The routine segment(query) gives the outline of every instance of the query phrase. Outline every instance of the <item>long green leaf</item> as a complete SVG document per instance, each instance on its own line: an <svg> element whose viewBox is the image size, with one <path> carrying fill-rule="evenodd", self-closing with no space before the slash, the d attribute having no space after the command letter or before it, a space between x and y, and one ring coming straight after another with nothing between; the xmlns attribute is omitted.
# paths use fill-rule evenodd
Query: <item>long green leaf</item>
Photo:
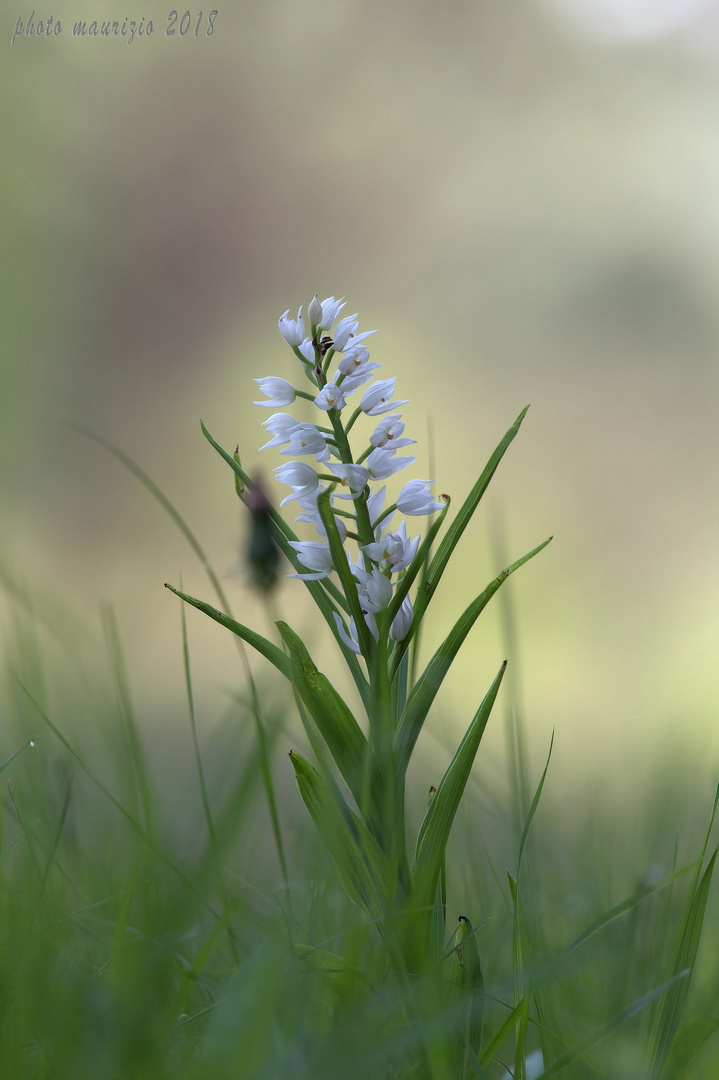
<svg viewBox="0 0 719 1080"><path fill-rule="evenodd" d="M420 620L429 604L450 558L489 484L504 454L517 433L528 410L528 405L522 411L495 449L482 472L450 526L429 566L424 587L415 604L416 621Z"/></svg>
<svg viewBox="0 0 719 1080"><path fill-rule="evenodd" d="M319 834L333 858L345 890L350 899L361 906L375 919L381 919L386 909L386 900L390 877L388 860L369 830L344 802L337 799L329 785L315 768L299 754L292 750L290 755L299 791Z"/></svg>
<svg viewBox="0 0 719 1080"><path fill-rule="evenodd" d="M351 710L326 677L317 668L303 643L296 633L285 622L278 622L277 627L290 654L293 680L300 697L309 712L325 742L340 773L347 784L358 805L362 805L363 780L367 766L368 743Z"/></svg>
<svg viewBox="0 0 719 1080"><path fill-rule="evenodd" d="M469 1045L476 1054L480 1053L484 1008L484 982L476 936L469 919L460 915L456 935L456 944L453 952L450 977L451 981L459 987L461 998L465 1006L463 1014L460 1041L463 1053L465 1044Z"/></svg>
<svg viewBox="0 0 719 1080"><path fill-rule="evenodd" d="M695 867L696 862L692 862L679 870L674 872L663 879L655 885L641 889L618 903L600 916L575 938L562 952L556 960L561 961L579 948L587 941L597 933L626 913L632 910L650 896L671 886L675 880L687 873Z"/></svg>
<svg viewBox="0 0 719 1080"><path fill-rule="evenodd" d="M686 979L686 972L680 972L663 985L648 993L621 1010L583 1039L553 1061L550 1066L541 1073L538 1080L548 1080L574 1064L582 1060L587 1051L604 1039L618 1026L645 1008L662 995L669 991Z"/></svg>
<svg viewBox="0 0 719 1080"><path fill-rule="evenodd" d="M546 763L529 809L521 837L518 858L517 881L519 881L523 858L524 853L529 835L539 803L541 797L551 758L554 738L554 732L552 732L548 754Z"/></svg>
<svg viewBox="0 0 719 1080"><path fill-rule="evenodd" d="M0 774L23 752L36 746L34 740L30 739L24 742L1 763L0 764Z"/></svg>
<svg viewBox="0 0 719 1080"><path fill-rule="evenodd" d="M396 747L398 754L398 767L400 774L405 771L425 719L444 678L460 648L482 610L508 577L542 550L551 541L550 537L501 572L465 610L432 658L412 690L399 722L396 738ZM395 653L394 663L398 663L398 657Z"/></svg>
<svg viewBox="0 0 719 1080"><path fill-rule="evenodd" d="M285 654L275 645L261 635L236 621L205 602L186 594L166 583L165 587L187 603L201 611L218 623L226 628L246 642L267 659L287 678L291 680L291 665Z"/></svg>
<svg viewBox="0 0 719 1080"><path fill-rule="evenodd" d="M683 915L672 961L671 973L674 978L682 971L687 976L674 984L662 1000L655 1021L652 1033L651 1063L648 1080L656 1080L663 1073L665 1064L680 1023L687 998L698 951L711 881L719 849L715 849L705 871L696 887L691 890Z"/></svg>
<svg viewBox="0 0 719 1080"><path fill-rule="evenodd" d="M668 1075L676 1077L682 1077L691 1075L688 1068L690 1062L703 1047L707 1040L713 1036L719 1029L719 1017L696 1016L679 1030L673 1042L667 1066Z"/></svg>
<svg viewBox="0 0 719 1080"><path fill-rule="evenodd" d="M531 996L524 993L524 953L522 937L522 916L518 882L507 869L506 873L509 886L513 915L512 960L515 1000L518 1009L515 1038L515 1055L514 1076L519 1080L526 1080L526 1046Z"/></svg>
<svg viewBox="0 0 719 1080"><path fill-rule="evenodd" d="M439 785L436 793L430 802L418 834L414 867L414 898L418 911L432 904L447 842L454 818L472 768L480 742L506 668L505 660L473 719Z"/></svg>

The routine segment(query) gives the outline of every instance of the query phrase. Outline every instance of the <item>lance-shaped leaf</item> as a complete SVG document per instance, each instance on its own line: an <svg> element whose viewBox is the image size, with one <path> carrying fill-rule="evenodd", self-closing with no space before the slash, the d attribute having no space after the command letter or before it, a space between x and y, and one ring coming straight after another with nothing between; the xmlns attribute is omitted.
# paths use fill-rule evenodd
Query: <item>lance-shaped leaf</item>
<svg viewBox="0 0 719 1080"><path fill-rule="evenodd" d="M198 609L242 639L272 663L282 674L291 680L291 669L290 662L285 654L279 648L266 638L223 613L209 604L186 594L166 583L165 587L188 604Z"/></svg>
<svg viewBox="0 0 719 1080"><path fill-rule="evenodd" d="M398 753L398 769L401 773L406 769L414 747L427 714L444 678L461 646L482 610L507 578L517 569L532 558L550 542L550 537L501 572L469 606L460 617L448 636L435 653L411 692L399 723L396 739L396 746ZM393 661L398 664L398 653Z"/></svg>
<svg viewBox="0 0 719 1080"><path fill-rule="evenodd" d="M526 1046L529 1021L529 1010L530 998L525 995L524 986L524 969L523 920L518 881L506 870L513 912L513 935L512 962L514 978L515 1004L522 1006L518 1015L515 1036L515 1063L513 1075L520 1080L526 1080Z"/></svg>
<svg viewBox="0 0 719 1080"><path fill-rule="evenodd" d="M467 1042L476 1053L480 1052L484 1005L484 984L476 935L468 918L462 915L459 919L451 965L450 979L457 986L463 1006L461 1017L462 1026L460 1036L461 1043Z"/></svg>
<svg viewBox="0 0 719 1080"><path fill-rule="evenodd" d="M416 601L415 608L417 620L421 619L433 596L441 577L454 550L477 507L507 449L517 433L528 410L528 405L522 411L493 452L485 467L450 526L429 566L424 586Z"/></svg>
<svg viewBox="0 0 719 1080"><path fill-rule="evenodd" d="M278 622L277 627L290 654L293 681L297 691L324 740L340 773L358 804L362 805L363 780L367 775L369 749L367 741L351 710L326 677L317 668L303 643L296 633L285 622Z"/></svg>
<svg viewBox="0 0 719 1080"><path fill-rule="evenodd" d="M667 1058L678 1029L686 1001L698 951L710 885L719 849L715 848L703 875L701 871L719 806L719 788L718 784L699 858L692 881L679 928L670 963L670 974L674 976L683 971L688 977L676 984L659 1005L652 1020L651 1033L651 1064L648 1080L656 1080L663 1073Z"/></svg>
<svg viewBox="0 0 719 1080"><path fill-rule="evenodd" d="M435 794L431 800L418 834L414 868L414 901L418 910L430 907L435 898L435 892L451 827L474 762L478 748L506 668L505 660L473 719Z"/></svg>
<svg viewBox="0 0 719 1080"><path fill-rule="evenodd" d="M369 699L369 687L355 655L344 643L338 633L333 614L337 610L347 611L347 605L343 595L332 581L326 579L304 581L304 583L318 607L343 653L346 662L364 703L367 704ZM268 513L275 540L292 566L301 573L306 569L298 560L296 551L290 546L290 541L296 541L298 537L279 512L272 507ZM237 494L244 500L252 482L243 469L238 454L230 455L212 436L202 421L201 428L204 436L217 452L227 463L235 473Z"/></svg>
<svg viewBox="0 0 719 1080"><path fill-rule="evenodd" d="M682 918L679 936L675 947L671 973L674 978L682 973L685 977L673 984L660 1004L652 1034L652 1053L649 1080L655 1080L663 1074L668 1055L678 1030L688 995L702 931L709 890L718 852L715 850L699 883L691 892Z"/></svg>
<svg viewBox="0 0 719 1080"><path fill-rule="evenodd" d="M445 946L446 934L447 885L446 876L446 859L443 854L440 865L434 903L431 914L430 933L430 950L437 956L441 956ZM430 789L428 804L436 794L436 789L433 785Z"/></svg>
<svg viewBox="0 0 719 1080"><path fill-rule="evenodd" d="M316 769L300 755L293 751L290 754L299 791L319 834L333 858L345 891L350 899L364 908L373 919L381 919L385 912L387 892L390 878L387 857L365 825L335 793Z"/></svg>

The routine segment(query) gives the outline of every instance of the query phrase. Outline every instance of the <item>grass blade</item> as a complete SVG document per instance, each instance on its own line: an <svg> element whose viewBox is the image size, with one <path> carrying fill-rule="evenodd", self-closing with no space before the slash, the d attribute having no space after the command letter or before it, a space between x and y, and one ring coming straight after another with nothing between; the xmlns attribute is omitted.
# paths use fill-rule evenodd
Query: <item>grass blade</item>
<svg viewBox="0 0 719 1080"><path fill-rule="evenodd" d="M428 711L455 657L479 615L492 597L511 574L541 551L551 541L550 537L501 572L465 610L430 661L409 695L407 703L400 719L396 740L400 773L405 771ZM394 675L400 656L396 653L394 659Z"/></svg>
<svg viewBox="0 0 719 1080"><path fill-rule="evenodd" d="M463 793L506 668L505 660L480 706L430 802L418 834L414 867L414 899L419 910L432 904L450 830Z"/></svg>
<svg viewBox="0 0 719 1080"><path fill-rule="evenodd" d="M518 882L524 854L528 838L541 796L543 789L551 758L554 738L554 732L552 732L547 760L527 815L520 842L518 858L517 877Z"/></svg>
<svg viewBox="0 0 719 1080"><path fill-rule="evenodd" d="M465 916L460 916L456 936L456 943L453 953L450 979L458 986L465 1007L460 1038L461 1051L464 1057L463 1075L468 1075L467 1048L471 1048L477 1055L480 1051L484 1009L484 982L476 936L469 919Z"/></svg>
<svg viewBox="0 0 719 1080"><path fill-rule="evenodd" d="M680 972L666 983L643 996L621 1010L583 1039L553 1061L550 1066L542 1072L538 1080L548 1080L581 1060L588 1050L608 1036L618 1026L635 1015L686 978L687 972Z"/></svg>
<svg viewBox="0 0 719 1080"><path fill-rule="evenodd" d="M315 768L298 753L291 751L290 755L299 791L319 834L333 858L345 890L350 899L364 908L373 919L380 919L386 908L387 891L390 878L388 860L376 841L362 821L333 792L329 785Z"/></svg>
<svg viewBox="0 0 719 1080"><path fill-rule="evenodd" d="M528 405L522 411L495 449L482 472L450 526L429 566L424 587L415 606L417 621L421 619L433 596L443 573L451 556L488 486L504 454L517 433L528 410Z"/></svg>
<svg viewBox="0 0 719 1080"><path fill-rule="evenodd" d="M651 1040L652 1044L649 1080L656 1080L661 1076L680 1023L687 998L698 951L712 876L719 849L715 849L704 873L696 886L690 892L681 922L671 966L672 975L676 978L680 972L685 977L675 982L662 1000L654 1023Z"/></svg>

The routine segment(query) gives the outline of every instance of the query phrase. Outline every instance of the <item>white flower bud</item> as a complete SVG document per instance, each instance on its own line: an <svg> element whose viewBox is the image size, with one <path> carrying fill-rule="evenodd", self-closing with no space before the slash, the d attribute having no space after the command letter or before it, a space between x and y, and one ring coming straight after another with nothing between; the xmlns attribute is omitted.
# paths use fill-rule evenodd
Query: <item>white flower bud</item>
<svg viewBox="0 0 719 1080"><path fill-rule="evenodd" d="M396 641L402 641L407 635L411 625L413 614L412 604L408 595L403 601L397 614L392 622L390 629L390 637Z"/></svg>
<svg viewBox="0 0 719 1080"><path fill-rule="evenodd" d="M320 324L322 317L322 303L320 302L317 294L316 293L308 308L308 317L312 325L316 326Z"/></svg>

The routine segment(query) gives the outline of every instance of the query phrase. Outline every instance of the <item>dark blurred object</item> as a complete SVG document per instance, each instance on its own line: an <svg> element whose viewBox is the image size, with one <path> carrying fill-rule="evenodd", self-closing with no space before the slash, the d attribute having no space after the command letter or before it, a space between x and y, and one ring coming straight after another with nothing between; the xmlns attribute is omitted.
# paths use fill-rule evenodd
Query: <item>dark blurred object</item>
<svg viewBox="0 0 719 1080"><path fill-rule="evenodd" d="M259 478L255 477L242 494L242 500L249 510L252 517L251 530L247 550L247 559L249 563L253 584L264 592L269 592L277 585L281 552L276 543L272 533L271 504Z"/></svg>

